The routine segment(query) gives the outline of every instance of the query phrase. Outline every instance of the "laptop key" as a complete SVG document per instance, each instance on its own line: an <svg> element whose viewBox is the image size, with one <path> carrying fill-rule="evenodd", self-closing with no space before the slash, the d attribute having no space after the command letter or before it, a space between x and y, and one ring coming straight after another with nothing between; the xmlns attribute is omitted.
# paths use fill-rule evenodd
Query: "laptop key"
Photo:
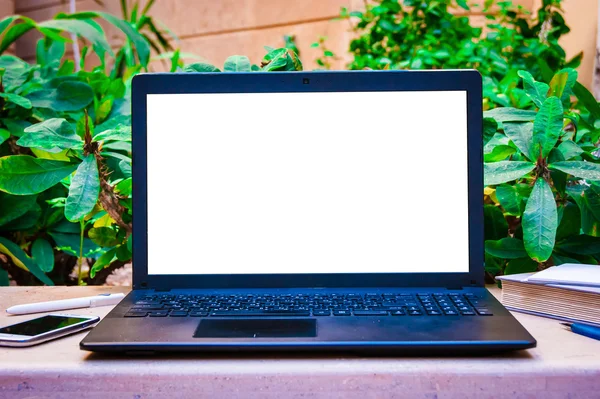
<svg viewBox="0 0 600 399"><path fill-rule="evenodd" d="M390 312L392 316L403 316L407 314L402 310L395 310Z"/></svg>
<svg viewBox="0 0 600 399"><path fill-rule="evenodd" d="M387 311L373 310L366 310L364 311L358 310L353 312L355 316L387 316L388 312Z"/></svg>
<svg viewBox="0 0 600 399"><path fill-rule="evenodd" d="M126 317L145 317L147 316L147 312L134 311L130 311L123 316Z"/></svg>
<svg viewBox="0 0 600 399"><path fill-rule="evenodd" d="M493 314L492 312L485 308L476 308L476 312L481 316L492 316Z"/></svg>
<svg viewBox="0 0 600 399"><path fill-rule="evenodd" d="M461 315L468 316L476 315L475 314L475 312L468 310L470 311L461 311Z"/></svg>
<svg viewBox="0 0 600 399"><path fill-rule="evenodd" d="M433 315L435 316L443 314L440 311L436 310L428 310L427 313L429 315Z"/></svg>
<svg viewBox="0 0 600 399"><path fill-rule="evenodd" d="M444 313L446 315L458 315L458 312L454 310L445 310Z"/></svg>
<svg viewBox="0 0 600 399"><path fill-rule="evenodd" d="M160 310L162 311L153 311L149 312L149 316L152 317L165 317L168 315L168 311L164 310Z"/></svg>
<svg viewBox="0 0 600 399"><path fill-rule="evenodd" d="M188 313L189 312L177 311L173 311L168 315L171 317L187 317Z"/></svg>
<svg viewBox="0 0 600 399"><path fill-rule="evenodd" d="M193 311L189 313L190 318L191 317L204 317L208 316L209 313L205 311Z"/></svg>
<svg viewBox="0 0 600 399"><path fill-rule="evenodd" d="M422 315L422 312L415 310L411 310L407 313L412 316Z"/></svg>
<svg viewBox="0 0 600 399"><path fill-rule="evenodd" d="M330 316L331 312L330 310L313 310L313 316Z"/></svg>
<svg viewBox="0 0 600 399"><path fill-rule="evenodd" d="M333 310L333 315L336 316L349 316L351 315L351 311L349 310Z"/></svg>

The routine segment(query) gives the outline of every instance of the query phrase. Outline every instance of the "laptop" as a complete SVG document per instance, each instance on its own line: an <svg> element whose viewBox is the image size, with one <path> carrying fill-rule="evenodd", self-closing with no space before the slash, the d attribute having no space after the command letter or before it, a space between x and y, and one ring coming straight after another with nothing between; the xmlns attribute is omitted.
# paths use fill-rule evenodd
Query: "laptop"
<svg viewBox="0 0 600 399"><path fill-rule="evenodd" d="M132 88L133 170L133 290L79 344L83 350L104 352L337 351L377 354L479 353L532 348L537 342L484 287L482 124L482 77L475 71L457 71L347 71L341 72L144 74L134 77Z"/></svg>

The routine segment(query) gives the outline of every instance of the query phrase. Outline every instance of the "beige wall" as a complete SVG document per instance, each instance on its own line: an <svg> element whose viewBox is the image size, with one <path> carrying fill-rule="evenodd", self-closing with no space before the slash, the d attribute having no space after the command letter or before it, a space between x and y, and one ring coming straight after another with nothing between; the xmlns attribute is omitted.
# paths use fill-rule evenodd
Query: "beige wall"
<svg viewBox="0 0 600 399"><path fill-rule="evenodd" d="M346 53L351 36L346 21L330 21L338 14L340 7L345 6L354 9L363 7L363 0L157 0L152 12L180 37L179 47L184 51L196 54L217 65L222 65L227 55L238 54L248 55L253 63L259 63L264 53L263 45L281 46L283 34L295 34L306 69L316 68L314 60L319 54L318 50L309 47L319 36L328 36L327 44L340 58L333 64L337 68L343 68L349 57ZM581 81L590 88L592 83L598 14L598 0L564 0L564 6L567 22L573 30L561 41L570 57L584 50L584 59L579 71ZM15 11L39 21L50 18L59 12L68 10L68 0L15 0ZM116 14L120 13L119 0L103 0L104 7L93 0L76 0L77 11L105 9ZM38 36L34 33L28 33L17 45L17 55L32 61L35 53L35 42ZM113 29L107 28L107 33L112 44L117 45L122 37ZM518 2L528 9L535 9L542 0L522 0ZM12 7L12 0L0 0L0 16ZM483 16L475 14L473 23L483 23Z"/></svg>

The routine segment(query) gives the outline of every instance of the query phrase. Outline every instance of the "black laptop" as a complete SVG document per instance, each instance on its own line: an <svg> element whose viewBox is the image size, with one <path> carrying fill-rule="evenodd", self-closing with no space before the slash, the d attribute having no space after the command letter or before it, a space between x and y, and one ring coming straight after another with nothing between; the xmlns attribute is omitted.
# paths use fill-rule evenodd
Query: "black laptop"
<svg viewBox="0 0 600 399"><path fill-rule="evenodd" d="M83 350L140 353L164 351L338 351L387 354L474 353L532 348L537 342L484 287L482 124L482 79L476 71L358 71L348 72L142 74L134 78L132 93L133 143L133 291L80 342Z"/></svg>

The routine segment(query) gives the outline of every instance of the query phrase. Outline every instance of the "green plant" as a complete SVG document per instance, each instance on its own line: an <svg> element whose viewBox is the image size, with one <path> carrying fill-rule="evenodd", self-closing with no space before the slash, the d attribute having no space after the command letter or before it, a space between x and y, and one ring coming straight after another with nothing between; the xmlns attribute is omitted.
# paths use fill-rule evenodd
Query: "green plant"
<svg viewBox="0 0 600 399"><path fill-rule="evenodd" d="M317 42L312 43L310 47L320 49L323 54L316 59L316 63L321 67L325 69L331 69L332 65L330 61L335 59L335 55L326 45L327 36L320 36Z"/></svg>
<svg viewBox="0 0 600 399"><path fill-rule="evenodd" d="M518 85L517 70L528 70L536 80L542 78L539 60L544 60L553 71L565 67L576 67L581 59L581 54L567 62L564 51L557 40L570 30L565 23L560 6L561 0L544 0L535 17L529 16L521 6L516 6L510 1L485 0L484 9L488 22L485 30L471 26L468 16L454 14L453 10L462 9L467 12L471 8L465 0L373 0L365 2L365 10L349 12L346 8L342 8L341 19L357 20L352 29L360 36L350 42L350 52L353 57L348 69L441 69L474 68L480 71L484 78L484 108L492 108L496 106L532 108L533 104ZM496 14L489 14L489 9L495 5L500 11Z"/></svg>
<svg viewBox="0 0 600 399"><path fill-rule="evenodd" d="M124 76L107 73L104 63L88 72L83 70L75 72L73 60L63 60L65 37L58 40L46 37L37 48L37 65L31 65L12 55L0 55L0 267L0 285L8 284L8 273L21 284L101 284L109 273L131 259L131 193L132 189L131 168L130 91L131 77L142 69L138 66L126 68ZM266 48L268 52L259 65L252 65L246 56L230 56L225 63L222 70L230 72L302 70L302 65L296 53L288 48ZM167 55L172 61L172 70L190 72L221 71L216 67L202 62L182 67L179 51ZM88 14L79 13L76 18L84 18ZM89 272L83 267L87 260ZM76 279L71 277L75 269Z"/></svg>
<svg viewBox="0 0 600 399"><path fill-rule="evenodd" d="M568 262L597 264L600 259L600 183L600 159L596 148L600 137L600 107L591 94L577 81L577 73L570 67L557 72L548 83L536 81L528 71L519 71L525 93L535 106L536 110L526 110L509 107L500 107L484 113L485 208L486 270L494 274L501 272L507 274L531 271ZM570 98L575 94L578 99L578 111L574 108Z"/></svg>

